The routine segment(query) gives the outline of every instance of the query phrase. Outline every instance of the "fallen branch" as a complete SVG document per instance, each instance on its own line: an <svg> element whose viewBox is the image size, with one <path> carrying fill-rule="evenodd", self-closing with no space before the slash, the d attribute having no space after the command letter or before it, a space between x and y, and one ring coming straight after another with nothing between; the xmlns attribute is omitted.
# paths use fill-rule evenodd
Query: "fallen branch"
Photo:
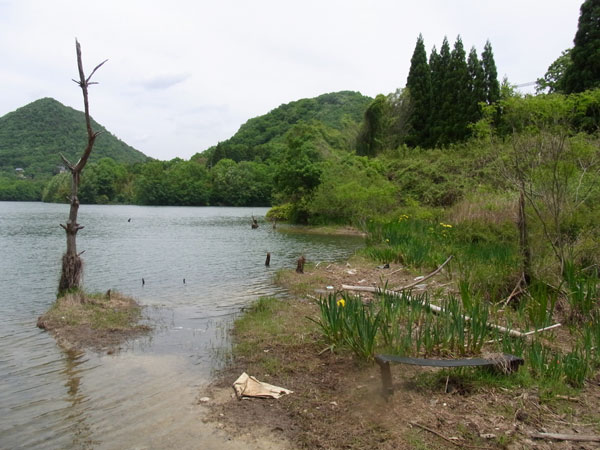
<svg viewBox="0 0 600 450"><path fill-rule="evenodd" d="M433 272L426 276L408 285L398 288L391 290L386 290L385 293L390 293L390 295L409 289L415 286L432 277L441 271L444 266L454 257L451 256ZM347 290L359 291L372 292L384 292L379 289L370 287L360 286L342 285L342 289Z"/></svg>
<svg viewBox="0 0 600 450"><path fill-rule="evenodd" d="M549 330L560 327L561 325L561 323L557 323L540 329L538 329L524 333L524 336L530 336L537 333Z"/></svg>
<svg viewBox="0 0 600 450"><path fill-rule="evenodd" d="M408 285L398 288L393 289L393 291L398 292L400 292L411 288L417 285L434 276L441 271L444 266L453 258L453 254L447 258L445 262L440 265L437 269L428 275Z"/></svg>
<svg viewBox="0 0 600 450"><path fill-rule="evenodd" d="M600 435L586 435L572 434L550 433L540 433L531 433L529 437L536 439L549 439L567 441L594 442L600 442Z"/></svg>
<svg viewBox="0 0 600 450"><path fill-rule="evenodd" d="M416 422L409 422L410 425L415 426L429 432L450 443L458 447L464 448L485 449L489 449L489 447L473 446L465 444L461 442L457 442L428 427L427 427Z"/></svg>
<svg viewBox="0 0 600 450"><path fill-rule="evenodd" d="M521 287L522 282L525 282L525 277L524 273L522 273L518 281L510 295L506 299L503 304L503 308L505 308L513 298L523 292L523 291Z"/></svg>
<svg viewBox="0 0 600 450"><path fill-rule="evenodd" d="M404 267L400 267L400 268L395 270L391 272L390 272L388 276L390 276L402 270L403 270Z"/></svg>

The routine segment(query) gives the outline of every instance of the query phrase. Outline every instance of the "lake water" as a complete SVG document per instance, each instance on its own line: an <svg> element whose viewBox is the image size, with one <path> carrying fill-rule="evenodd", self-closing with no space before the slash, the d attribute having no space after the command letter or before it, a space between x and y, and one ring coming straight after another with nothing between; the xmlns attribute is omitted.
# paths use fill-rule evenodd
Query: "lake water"
<svg viewBox="0 0 600 450"><path fill-rule="evenodd" d="M222 438L202 422L202 408L196 404L200 387L206 383L228 349L228 327L241 308L260 296L283 294L271 281L278 268L295 268L295 260L303 253L310 262L345 259L363 244L359 237L322 236L274 230L264 219L267 208L196 208L81 205L78 221L86 227L78 233L78 251L84 250L84 287L89 291L105 291L110 288L132 296L145 306L145 314L156 327L152 335L127 343L122 350L112 355L90 352L69 356L59 349L51 335L36 328L37 317L46 311L54 300L60 269L60 259L66 245L64 232L59 226L68 217L68 205L10 202L0 202L0 448L114 449L133 448L224 448ZM260 227L253 231L249 225L252 214L259 219ZM267 251L271 252L271 267L263 266Z"/></svg>

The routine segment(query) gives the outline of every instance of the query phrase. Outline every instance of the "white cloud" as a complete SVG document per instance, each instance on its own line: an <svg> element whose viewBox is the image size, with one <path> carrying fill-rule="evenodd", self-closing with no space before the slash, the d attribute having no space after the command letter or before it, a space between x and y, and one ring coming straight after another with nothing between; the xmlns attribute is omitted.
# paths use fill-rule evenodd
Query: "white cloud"
<svg viewBox="0 0 600 450"><path fill-rule="evenodd" d="M506 74L512 83L533 82L564 49L572 45L581 2L573 0L490 1L486 0L423 0L419 2L338 0L275 1L271 0L238 1L174 0L167 2L156 0L106 0L94 3L71 0L0 0L0 83L3 93L0 103L0 116L46 95L81 110L81 93L70 79L76 77L74 38L80 39L87 70L108 57L109 61L94 77L100 84L91 91L91 108L94 118L123 140L156 159L169 159L177 156L185 158L231 136L247 119L267 112L283 103L338 90L356 90L368 95L391 92L404 85L417 36L422 32L427 48L440 45L445 34L452 44L459 33L467 50L474 45L480 54L488 37L492 43L500 77Z"/></svg>

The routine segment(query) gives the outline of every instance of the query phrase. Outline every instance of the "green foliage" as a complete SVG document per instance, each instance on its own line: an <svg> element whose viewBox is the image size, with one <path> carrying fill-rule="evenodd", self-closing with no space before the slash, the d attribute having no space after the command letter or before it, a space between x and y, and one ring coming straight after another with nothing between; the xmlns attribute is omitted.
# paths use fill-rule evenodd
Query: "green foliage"
<svg viewBox="0 0 600 450"><path fill-rule="evenodd" d="M431 147L437 146L439 142L445 140L443 136L446 118L443 111L450 103L450 97L451 93L446 89L451 57L450 47L447 39L445 36L439 54L434 47L430 56L429 63L431 74L432 96L437 106L432 108L431 121L429 126L430 132L429 141L422 144L422 146Z"/></svg>
<svg viewBox="0 0 600 450"><path fill-rule="evenodd" d="M338 161L333 160L324 165L321 182L315 190L308 207L311 223L333 223L361 225L365 218L383 215L395 208L397 188L384 176L381 165L364 157L358 157L351 155L345 155Z"/></svg>
<svg viewBox="0 0 600 450"><path fill-rule="evenodd" d="M13 173L16 167L24 169L27 177L49 176L57 172L57 166L63 165L60 155L61 153L72 162L76 163L87 142L84 113L65 106L52 98L43 98L0 117L0 171ZM132 163L146 161L146 156L118 139L96 122L92 121L93 130L103 132L97 139L89 162L97 161L108 156L119 163Z"/></svg>
<svg viewBox="0 0 600 450"><path fill-rule="evenodd" d="M492 104L496 102L500 99L500 84L499 86L497 71L491 44L488 40L484 46L484 50L482 54L482 63L484 74L484 83L485 97L487 104Z"/></svg>
<svg viewBox="0 0 600 450"><path fill-rule="evenodd" d="M315 98L299 100L282 105L264 115L248 120L233 137L204 152L209 160L209 167L213 166L221 159L228 158L237 162L245 160L252 161L258 158L263 161L268 159L274 155L277 143L284 141L283 137L293 126L303 122L320 122L325 126L341 131L351 127L352 122L359 123L364 111L371 99L356 92L343 91L341 92L324 94Z"/></svg>
<svg viewBox="0 0 600 450"><path fill-rule="evenodd" d="M133 187L135 199L137 203L148 205L168 205L203 206L209 204L210 184L208 172L205 167L193 161L184 161L177 158L169 162L152 161L145 164L141 167L140 174L136 177Z"/></svg>
<svg viewBox="0 0 600 450"><path fill-rule="evenodd" d="M269 220L280 221L286 222L291 220L292 217L293 205L292 203L285 203L283 204L274 206L267 212L266 216Z"/></svg>
<svg viewBox="0 0 600 450"><path fill-rule="evenodd" d="M410 117L413 107L409 91L396 91L396 92L387 96L380 94L370 104L365 111L363 121L356 140L356 150L359 155L372 157L386 149L395 148L406 139L411 130Z"/></svg>
<svg viewBox="0 0 600 450"><path fill-rule="evenodd" d="M481 118L482 114L480 104L486 101L485 88L485 76L482 64L477 55L475 47L472 47L469 53L467 63L468 76L467 93L465 108L466 108L465 112L467 123L475 123Z"/></svg>
<svg viewBox="0 0 600 450"><path fill-rule="evenodd" d="M409 119L412 129L406 143L412 146L432 147L437 146L444 146L463 141L471 135L472 131L470 124L478 121L482 115L480 104L485 103L491 104L500 99L500 89L491 44L487 42L480 62L477 56L476 50L472 47L467 61L462 39L458 36L451 52L447 38L444 39L439 53L433 48L427 65L422 36L419 36L412 60L406 88L410 92L411 108Z"/></svg>
<svg viewBox="0 0 600 450"><path fill-rule="evenodd" d="M320 298L317 302L320 312L320 320L309 319L318 324L327 342L333 346L340 346L344 341L346 302L345 298L338 301L337 294L330 294L325 298Z"/></svg>
<svg viewBox="0 0 600 450"><path fill-rule="evenodd" d="M581 6L577 32L574 41L574 46L571 52L572 65L568 66L565 72L565 79L564 84L566 93L573 93L582 92L591 89L600 88L600 2L597 0L585 0Z"/></svg>
<svg viewBox="0 0 600 450"><path fill-rule="evenodd" d="M407 139L406 144L413 146L429 141L429 124L432 106L432 88L431 71L427 60L427 56L422 35L420 34L418 38L412 58L408 76L406 86L413 100L413 110L410 116L411 134Z"/></svg>
<svg viewBox="0 0 600 450"><path fill-rule="evenodd" d="M575 320L587 319L591 316L594 310L598 308L598 304L600 297L599 281L597 270L590 274L583 271L579 268L571 261L567 261L564 267L563 274L567 294L567 298L571 307L571 318Z"/></svg>
<svg viewBox="0 0 600 450"><path fill-rule="evenodd" d="M42 195L42 201L53 203L67 203L71 195L71 174L66 172L53 176L45 186Z"/></svg>
<svg viewBox="0 0 600 450"><path fill-rule="evenodd" d="M123 203L127 202L132 203L133 197L127 195L127 186L129 179L127 166L116 163L112 158L103 158L97 162L87 165L82 173L79 194L79 199L81 203L90 203L94 204L113 203L118 202Z"/></svg>
<svg viewBox="0 0 600 450"><path fill-rule="evenodd" d="M42 191L45 183L44 179L29 180L17 178L13 176L0 176L0 201L39 201L42 197Z"/></svg>
<svg viewBox="0 0 600 450"><path fill-rule="evenodd" d="M571 53L572 48L563 51L559 57L549 66L543 78L536 79L536 93L564 93L566 89L565 83L566 79L565 78L567 71L572 64Z"/></svg>
<svg viewBox="0 0 600 450"><path fill-rule="evenodd" d="M268 166L257 162L242 161L238 163L229 159L222 159L211 169L210 174L212 186L211 193L211 204L216 205L247 206L266 206L270 205L271 199L271 192L272 178Z"/></svg>
<svg viewBox="0 0 600 450"><path fill-rule="evenodd" d="M365 360L373 360L377 341L376 339L379 332L381 321L381 310L372 303L363 304L361 297L347 296L344 308L345 312L343 316L344 322L344 336L345 342L353 351L356 355Z"/></svg>
<svg viewBox="0 0 600 450"><path fill-rule="evenodd" d="M443 145L464 140L469 133L468 125L471 118L469 114L470 104L470 98L469 85L471 81L469 77L465 51L460 36L458 36L455 43L450 57L450 61L443 88L445 92L445 101L441 106L441 113L443 116L442 126L443 132L438 141Z"/></svg>

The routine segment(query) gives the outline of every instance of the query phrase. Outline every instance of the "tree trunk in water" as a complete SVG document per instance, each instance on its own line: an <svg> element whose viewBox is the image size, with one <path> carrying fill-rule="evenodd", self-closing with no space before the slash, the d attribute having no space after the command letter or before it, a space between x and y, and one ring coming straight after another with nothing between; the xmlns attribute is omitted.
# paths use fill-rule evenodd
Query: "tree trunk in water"
<svg viewBox="0 0 600 450"><path fill-rule="evenodd" d="M265 263L265 266L270 266L270 260L271 256L270 252L267 252Z"/></svg>
<svg viewBox="0 0 600 450"><path fill-rule="evenodd" d="M66 225L60 224L66 233L67 243L67 248L62 258L62 270L58 288L59 294L72 289L76 289L80 287L83 265L80 255L82 253L77 253L76 238L77 232L84 227L77 224L77 218L79 206L78 193L78 189L81 173L86 164L91 152L98 133L93 131L91 125L91 120L89 112L88 91L90 80L96 70L104 64L106 60L95 67L91 74L86 78L84 73L80 45L76 40L76 49L79 77L79 81L74 80L82 89L84 104L84 110L88 140L87 145L79 161L75 164L71 163L61 154L62 161L66 164L72 175L70 206L69 218Z"/></svg>

